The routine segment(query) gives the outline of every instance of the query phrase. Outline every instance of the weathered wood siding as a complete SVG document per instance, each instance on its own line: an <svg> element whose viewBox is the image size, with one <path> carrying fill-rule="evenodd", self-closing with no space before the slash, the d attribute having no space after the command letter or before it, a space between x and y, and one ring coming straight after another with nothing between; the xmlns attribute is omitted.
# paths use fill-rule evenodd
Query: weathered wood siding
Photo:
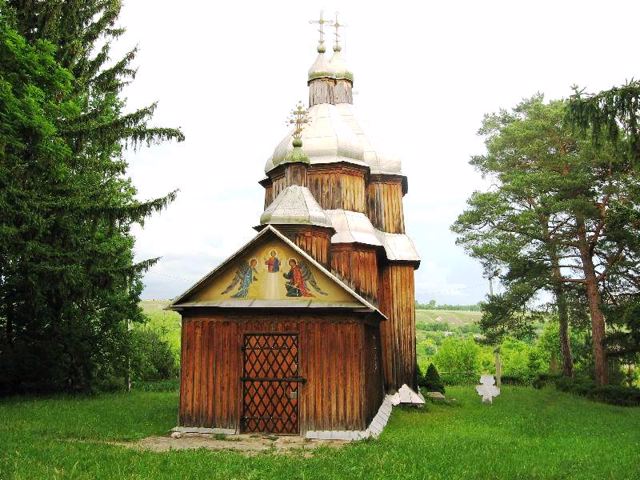
<svg viewBox="0 0 640 480"><path fill-rule="evenodd" d="M318 79L313 79L308 82L309 90L309 106L312 106L325 103L334 104L334 90L335 80L330 78L316 78Z"/></svg>
<svg viewBox="0 0 640 480"><path fill-rule="evenodd" d="M265 187L265 194L264 209L266 210L267 207L272 203L273 199L273 187L271 182L267 183L265 181L264 189Z"/></svg>
<svg viewBox="0 0 640 480"><path fill-rule="evenodd" d="M240 378L242 374L242 342L244 333L267 332L286 332L298 334L299 348L299 373L308 380L300 386L299 403L300 429L302 434L308 430L363 430L371 411L380 407L381 395L374 399L368 398L368 394L376 390L375 385L367 385L368 382L382 382L382 378L376 381L375 374L364 369L371 368L370 352L375 341L369 332L369 339L365 339L365 325L362 320L350 314L307 317L303 320L294 315L275 317L232 313L234 321L229 321L223 314L196 314L184 313L183 318L181 386L179 420L181 425L239 429L242 412L242 394ZM369 329L379 330L376 324Z"/></svg>
<svg viewBox="0 0 640 480"><path fill-rule="evenodd" d="M325 209L342 209L366 213L365 169L343 164L328 164L324 165L311 165L307 172L307 185L316 200Z"/></svg>
<svg viewBox="0 0 640 480"><path fill-rule="evenodd" d="M415 338L415 300L414 269L413 265L397 264L389 264L382 267L379 303L379 308L389 319L385 322L380 323L386 388L397 389L405 383L413 388L415 381L416 349Z"/></svg>
<svg viewBox="0 0 640 480"><path fill-rule="evenodd" d="M344 209L363 213L367 213L367 194L365 180L367 169L343 163L336 164L318 164L309 166L296 164L278 167L269 174L270 181L262 183L265 188L265 209L277 197L280 192L290 185L300 185L308 187L316 200L325 209Z"/></svg>
<svg viewBox="0 0 640 480"><path fill-rule="evenodd" d="M343 279L347 281L357 292L371 299L375 299L378 294L378 283L379 275L378 271L377 254L375 247L359 244L333 244L331 247L331 270L336 273Z"/></svg>
<svg viewBox="0 0 640 480"><path fill-rule="evenodd" d="M365 351L364 360L365 384L365 423L368 425L375 416L384 398L384 379L382 363L380 332L379 326L365 325Z"/></svg>
<svg viewBox="0 0 640 480"><path fill-rule="evenodd" d="M373 225L378 229L386 232L395 233L405 233L403 206L403 194L402 179L399 177L386 177L378 176L372 179L367 188L367 203L368 209L367 213Z"/></svg>
<svg viewBox="0 0 640 480"><path fill-rule="evenodd" d="M329 265L329 259L331 244L331 238L333 230L327 228L301 225L274 225L279 231L285 235L297 245L316 260L326 267Z"/></svg>

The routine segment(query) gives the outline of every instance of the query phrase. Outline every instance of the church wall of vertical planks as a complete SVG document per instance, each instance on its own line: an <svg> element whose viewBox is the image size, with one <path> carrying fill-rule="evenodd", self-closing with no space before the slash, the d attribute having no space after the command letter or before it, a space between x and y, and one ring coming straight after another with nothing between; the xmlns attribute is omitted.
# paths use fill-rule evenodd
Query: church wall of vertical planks
<svg viewBox="0 0 640 480"><path fill-rule="evenodd" d="M346 64L338 40L330 57L326 54L322 29L327 22L321 18L317 58L308 73L309 106L298 105L291 116L292 131L277 145L265 166L265 177L259 182L265 190L264 208L255 238L171 303L170 307L182 314L182 338L179 425L223 432L260 432L307 435L321 431L365 432L383 402L384 396L406 384L414 389L416 369L414 271L421 261L411 240L406 234L402 199L409 189L399 159L377 150L359 125L352 103L353 76Z"/></svg>

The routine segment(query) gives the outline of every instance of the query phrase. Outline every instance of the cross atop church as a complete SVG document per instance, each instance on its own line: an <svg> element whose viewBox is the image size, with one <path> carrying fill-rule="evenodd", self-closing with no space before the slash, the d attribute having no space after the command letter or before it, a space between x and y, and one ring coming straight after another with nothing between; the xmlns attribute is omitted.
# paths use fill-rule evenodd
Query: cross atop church
<svg viewBox="0 0 640 480"><path fill-rule="evenodd" d="M318 24L319 26L318 33L319 31L319 40L317 49L319 53L324 53L326 50L324 44L324 25L327 24L331 26L334 23L330 20L325 20L323 17L323 11L321 11L320 16L318 20L310 20L309 23L312 24Z"/></svg>
<svg viewBox="0 0 640 480"><path fill-rule="evenodd" d="M294 125L294 131L292 135L294 140L300 140L302 132L305 126L309 121L308 110L303 106L302 102L298 102L295 109L292 110L288 121L289 124Z"/></svg>
<svg viewBox="0 0 640 480"><path fill-rule="evenodd" d="M335 14L335 21L331 22L330 24L334 27L335 31L334 36L335 34L335 41L334 45L333 50L337 52L341 50L339 29L342 27L346 27L346 25L344 24L339 23L338 15L338 11Z"/></svg>

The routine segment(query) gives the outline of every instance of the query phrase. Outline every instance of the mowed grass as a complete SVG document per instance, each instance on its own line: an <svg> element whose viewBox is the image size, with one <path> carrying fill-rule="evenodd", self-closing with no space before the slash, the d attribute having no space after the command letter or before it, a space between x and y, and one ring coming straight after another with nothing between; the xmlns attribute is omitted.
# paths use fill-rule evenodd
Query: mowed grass
<svg viewBox="0 0 640 480"><path fill-rule="evenodd" d="M523 387L506 387L493 405L482 405L472 387L449 388L448 394L458 399L459 406L431 405L422 410L394 410L391 420L380 439L350 444L338 449L322 449L309 456L301 452L284 455L269 453L248 457L237 453L200 450L159 453L140 451L104 443L108 441L135 440L148 435L164 433L175 425L178 395L174 392L155 393L107 394L90 398L61 397L46 399L11 398L0 401L0 479L77 478L81 479L128 478L309 479L502 479L627 479L640 478L640 410L599 404L548 389L541 391Z"/></svg>

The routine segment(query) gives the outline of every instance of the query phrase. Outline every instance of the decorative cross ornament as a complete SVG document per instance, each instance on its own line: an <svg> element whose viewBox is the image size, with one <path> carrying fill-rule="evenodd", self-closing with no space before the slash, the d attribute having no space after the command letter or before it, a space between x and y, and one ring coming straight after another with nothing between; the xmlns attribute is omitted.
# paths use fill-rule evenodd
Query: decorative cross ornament
<svg viewBox="0 0 640 480"><path fill-rule="evenodd" d="M492 403L492 399L500 394L500 389L495 386L495 380L493 375L482 375L480 379L480 385L476 386L476 391L482 398L482 403Z"/></svg>
<svg viewBox="0 0 640 480"><path fill-rule="evenodd" d="M309 23L312 24L319 24L319 40L317 50L320 53L324 53L326 50L324 44L324 24L332 25L332 21L323 19L323 11L321 11L320 16L318 20L310 20Z"/></svg>
<svg viewBox="0 0 640 480"><path fill-rule="evenodd" d="M294 130L292 136L294 141L294 145L299 142L301 145L301 138L303 129L305 125L309 123L308 110L303 106L302 102L298 102L295 109L292 110L288 122L289 124L294 125Z"/></svg>
<svg viewBox="0 0 640 480"><path fill-rule="evenodd" d="M341 50L340 41L339 29L342 27L346 27L346 25L344 24L339 23L338 16L338 12L336 12L335 17L335 21L330 24L335 28L335 43L333 49L333 50L337 52Z"/></svg>

